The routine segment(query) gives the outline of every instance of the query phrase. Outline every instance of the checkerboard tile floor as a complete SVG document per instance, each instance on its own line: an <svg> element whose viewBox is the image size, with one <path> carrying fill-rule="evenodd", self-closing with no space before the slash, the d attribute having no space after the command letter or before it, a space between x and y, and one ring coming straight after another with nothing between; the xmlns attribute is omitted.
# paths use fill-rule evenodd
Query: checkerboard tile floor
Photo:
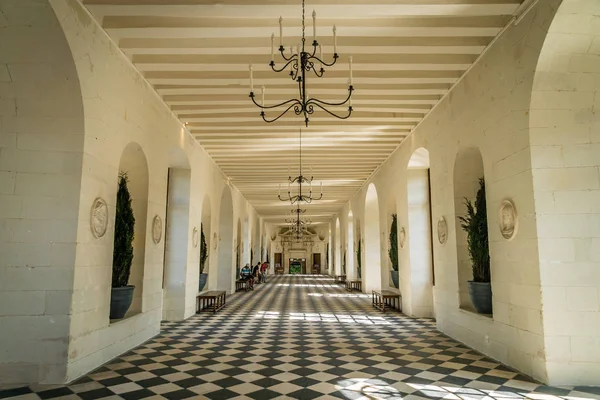
<svg viewBox="0 0 600 400"><path fill-rule="evenodd" d="M0 399L128 399L252 399L290 398L303 399L416 399L503 400L529 399L542 400L580 400L600 398L600 388L580 387L555 388L543 386L439 333L433 320L408 318L397 312L380 313L372 308L369 295L351 294L325 276L271 276L267 284L257 286L255 291L231 296L225 308L220 313L197 315L183 322L165 322L159 336L67 386L22 388L0 391Z"/></svg>

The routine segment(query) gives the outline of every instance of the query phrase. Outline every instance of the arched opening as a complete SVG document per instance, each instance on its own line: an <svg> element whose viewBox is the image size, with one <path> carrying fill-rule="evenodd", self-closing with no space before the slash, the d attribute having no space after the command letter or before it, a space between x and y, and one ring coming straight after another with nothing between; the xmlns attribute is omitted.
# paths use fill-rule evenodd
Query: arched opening
<svg viewBox="0 0 600 400"><path fill-rule="evenodd" d="M348 241L347 250L348 248L347 257L347 271L346 271L348 278L354 280L356 277L356 272L354 266L354 260L355 256L354 245L355 238L354 237L354 229L353 214L351 209L348 214L348 226L347 243Z"/></svg>
<svg viewBox="0 0 600 400"><path fill-rule="evenodd" d="M205 285L208 280L208 274L210 273L211 257L212 232L211 209L211 203L210 198L207 193L204 198L202 205L201 226L201 233L199 261L199 281L198 290L201 291L206 289Z"/></svg>
<svg viewBox="0 0 600 400"><path fill-rule="evenodd" d="M463 216L467 213L467 209L465 205L466 200L474 202L480 186L479 182L484 176L484 167L481 153L478 148L472 147L460 149L455 160L453 180L454 182L454 196L455 214L456 218ZM476 311L469 295L469 281L473 280L472 264L468 249L467 234L461 227L461 222L457 219L455 221L455 227L457 254L457 266L459 293L459 304L460 308L474 312Z"/></svg>
<svg viewBox="0 0 600 400"><path fill-rule="evenodd" d="M365 221L364 225L365 231L365 255L364 288L366 293L371 293L372 290L377 290L381 289L382 280L381 261L380 219L378 194L375 186L372 182L368 187L365 202Z"/></svg>
<svg viewBox="0 0 600 400"><path fill-rule="evenodd" d="M386 249L382 265L383 271L390 271L384 275L385 278L387 274L388 282L383 282L383 287L388 287L394 289L401 288L400 283L402 277L406 276L405 273L400 273L400 266L407 263L400 263L400 254L402 250L398 243L398 235L402 225L397 216L396 195L393 188L388 196L386 218L386 225L384 230L385 234L384 247ZM396 215L395 231L393 228L394 215ZM403 295L406 292L401 289ZM404 295L402 299L404 300Z"/></svg>
<svg viewBox="0 0 600 400"><path fill-rule="evenodd" d="M185 153L179 148L173 148L169 154L169 166L167 182L167 199L164 266L163 277L163 319L172 321L181 320L187 317L185 309L186 303L186 295L188 260L188 250L190 243L191 230L190 223L190 188L191 170Z"/></svg>
<svg viewBox="0 0 600 400"><path fill-rule="evenodd" d="M429 152L423 148L418 148L413 154L409 161L406 173L407 181L408 227L404 233L402 227L398 226L400 246L408 249L409 254L408 277L408 291L403 297L403 304L408 315L419 317L433 317L433 283L434 285L432 242L429 160ZM407 243L402 245L403 240Z"/></svg>
<svg viewBox="0 0 600 400"><path fill-rule="evenodd" d="M0 223L2 230L0 237L0 301L4 306L0 312L0 354L0 382L9 386L14 383L61 383L65 381L68 361L79 358L69 348L71 335L78 338L90 328L70 321L83 321L82 313L99 313L94 323L102 326L108 323L108 305L111 281L107 272L111 269L113 240L111 224L114 220L114 167L107 171L109 183L90 184L90 180L82 180L82 168L85 133L84 112L80 82L68 42L50 3L46 1L21 0L1 3L6 9L0 18L2 27L0 38L0 129L0 192ZM90 227L90 208L97 197L104 199L102 213L97 220L102 236L94 236ZM73 278L78 265L82 265L78 278ZM80 279L85 274L103 279ZM86 189L82 190L82 181L87 183Z"/></svg>
<svg viewBox="0 0 600 400"><path fill-rule="evenodd" d="M332 242L332 238L331 223L329 223L328 230L328 239L326 251L327 263L327 270L329 275L333 275L332 260L332 251L331 246Z"/></svg>
<svg viewBox="0 0 600 400"><path fill-rule="evenodd" d="M250 232L249 218L246 214L243 224L242 251L242 260L244 264L252 262L251 257L253 256L252 244L251 242L252 240Z"/></svg>
<svg viewBox="0 0 600 400"><path fill-rule="evenodd" d="M335 275L340 275L342 272L342 267L341 246L342 248L341 237L340 222L338 217L336 217L335 238L335 250L334 265Z"/></svg>
<svg viewBox="0 0 600 400"><path fill-rule="evenodd" d="M238 277L243 264L245 264L243 257L243 251L242 230L242 226L241 221L238 217L236 228L236 237L234 245L236 254L235 262L236 274L235 276Z"/></svg>
<svg viewBox="0 0 600 400"><path fill-rule="evenodd" d="M127 175L129 181L128 186L131 198L131 203L135 219L133 247L133 258L129 280L129 285L135 286L132 304L127 313L125 318L142 312L143 305L142 303L143 296L146 238L146 232L148 201L148 184L149 182L147 160L141 147L138 143L131 142L125 147L122 154L119 165L119 172Z"/></svg>
<svg viewBox="0 0 600 400"><path fill-rule="evenodd" d="M233 291L234 279L234 273L232 252L233 248L233 205L230 187L226 186L223 190L220 201L219 222L218 266L216 288L230 293ZM210 274L209 279L211 282L214 278ZM215 287L211 285L210 288Z"/></svg>
<svg viewBox="0 0 600 400"><path fill-rule="evenodd" d="M253 253L254 258L255 259L251 260L252 265L257 265L255 264L261 261L262 261L262 257L260 245L260 238L259 221L257 217L254 221L254 231L253 235L252 244L254 250Z"/></svg>
<svg viewBox="0 0 600 400"><path fill-rule="evenodd" d="M494 255L501 249L514 249L523 238L530 240L534 225L537 229L538 272L531 263L523 264L525 257L512 257L510 267L519 272L522 281L529 280L532 284L520 286L519 292L529 300L539 296L538 278L541 286L541 299L534 307L542 309L545 346L543 354L546 361L548 380L552 385L600 385L600 306L600 182L600 128L598 117L600 105L600 85L598 85L600 50L599 1L563 0L557 9L541 48L533 81L529 119L529 131L533 184L533 193L506 193L504 199L513 202L515 207L512 211L503 207L492 213L501 225L493 243Z"/></svg>

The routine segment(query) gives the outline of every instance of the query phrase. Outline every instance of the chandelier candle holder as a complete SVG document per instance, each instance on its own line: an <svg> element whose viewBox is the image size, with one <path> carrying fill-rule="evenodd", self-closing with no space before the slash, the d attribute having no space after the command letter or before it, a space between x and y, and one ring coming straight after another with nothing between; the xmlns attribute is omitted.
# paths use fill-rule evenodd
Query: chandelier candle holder
<svg viewBox="0 0 600 400"><path fill-rule="evenodd" d="M256 101L254 91L253 68L251 63L249 67L250 75L250 97L253 103L261 109L260 115L265 122L270 123L275 122L292 109L297 116L303 116L306 128L309 123L309 115L313 114L316 108L324 111L330 115L340 119L348 119L353 112L352 103L353 84L352 69L352 57L349 57L349 69L348 96L342 102L329 102L309 96L307 92L307 74L314 73L315 77L322 78L325 72L324 66L329 67L335 65L339 57L337 53L337 42L336 25L333 26L334 52L332 61L328 64L323 58L323 50L316 37L316 11L312 12L313 24L313 34L312 51L306 49L305 26L305 7L304 0L302 0L302 36L301 43L296 47L296 51L290 46L290 55L286 56L283 41L283 18L279 17L279 51L284 63L281 69L277 67L275 61L275 34L271 34L271 60L269 65L274 72L283 72L290 68L289 74L292 80L298 83L299 97L287 100L277 104L267 106L265 102L265 87L262 85L261 96L261 104ZM348 105L348 113L342 114L331 111L328 107L344 106ZM266 117L265 111L279 108L286 108L273 118ZM320 56L315 56L318 50Z"/></svg>
<svg viewBox="0 0 600 400"><path fill-rule="evenodd" d="M303 202L309 204L314 200L319 200L323 198L322 181L320 185L320 196L317 198L312 196L312 183L313 179L312 172L312 166L310 177L302 175L302 152L301 131L300 129L299 138L299 174L296 178L291 176L289 166L288 169L288 186L287 197L281 197L281 183L279 186L278 198L282 201L288 201L292 204ZM298 195L292 195L291 186L293 184L298 184ZM308 195L302 192L303 185L309 185L309 191Z"/></svg>

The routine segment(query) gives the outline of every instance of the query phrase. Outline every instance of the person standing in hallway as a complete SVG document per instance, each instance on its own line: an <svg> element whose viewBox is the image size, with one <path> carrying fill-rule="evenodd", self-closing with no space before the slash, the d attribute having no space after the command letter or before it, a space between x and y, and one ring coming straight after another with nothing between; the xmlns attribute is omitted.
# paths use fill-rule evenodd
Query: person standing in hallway
<svg viewBox="0 0 600 400"><path fill-rule="evenodd" d="M260 261L253 267L252 272L252 276L256 279L260 279L259 273L260 267Z"/></svg>
<svg viewBox="0 0 600 400"><path fill-rule="evenodd" d="M261 277L261 282L266 283L266 279L267 273L269 267L269 263L265 262L263 262L260 269Z"/></svg>

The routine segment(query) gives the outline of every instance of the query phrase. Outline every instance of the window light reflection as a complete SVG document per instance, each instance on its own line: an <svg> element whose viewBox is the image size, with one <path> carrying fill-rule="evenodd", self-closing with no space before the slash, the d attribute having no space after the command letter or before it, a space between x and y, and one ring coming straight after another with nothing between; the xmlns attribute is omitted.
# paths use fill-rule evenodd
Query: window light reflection
<svg viewBox="0 0 600 400"><path fill-rule="evenodd" d="M352 315L342 314L320 313L290 313L283 316L278 312L258 311L253 318L262 319L275 319L286 318L289 320L300 320L312 322L337 322L353 324L378 325L390 325L391 323L384 318L379 316Z"/></svg>

